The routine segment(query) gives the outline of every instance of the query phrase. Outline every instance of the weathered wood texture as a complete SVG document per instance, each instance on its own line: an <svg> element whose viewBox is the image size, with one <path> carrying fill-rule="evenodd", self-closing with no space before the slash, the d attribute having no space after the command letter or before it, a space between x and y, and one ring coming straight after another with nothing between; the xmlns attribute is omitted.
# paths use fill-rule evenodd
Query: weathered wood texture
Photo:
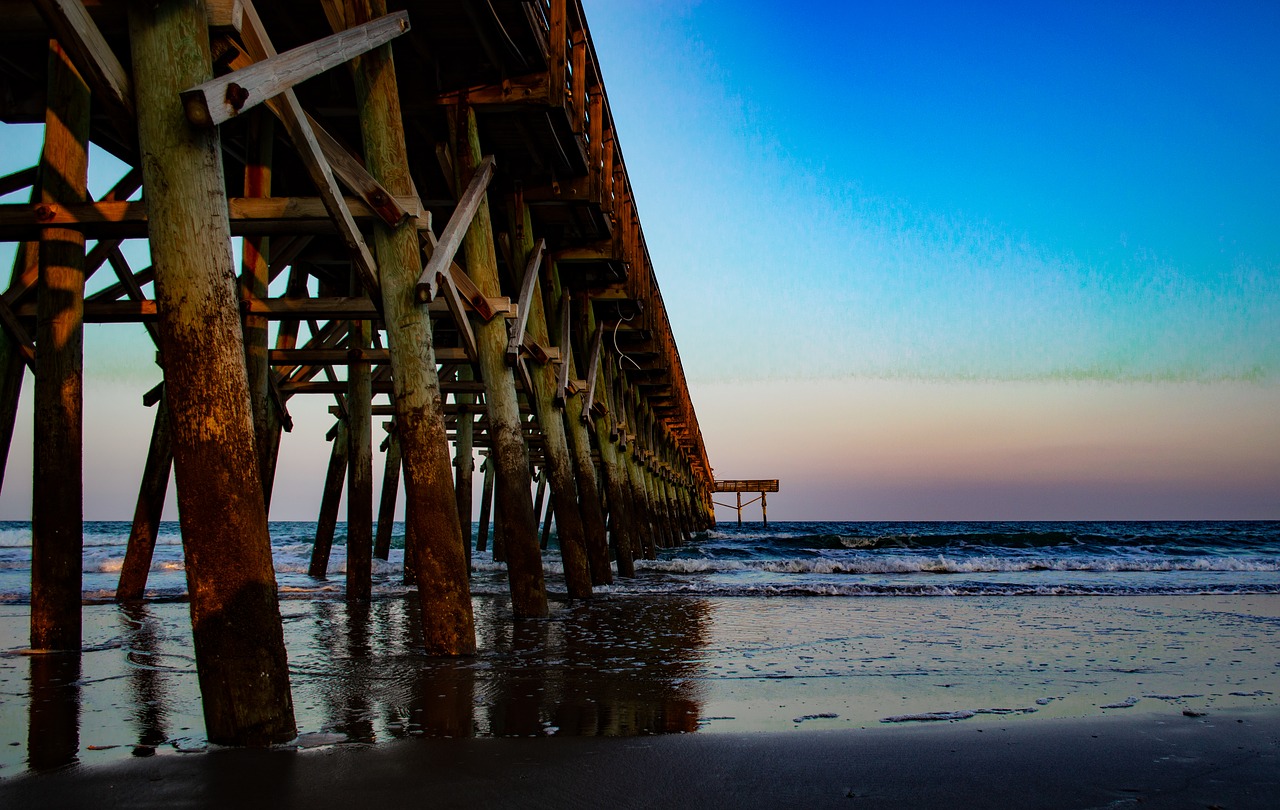
<svg viewBox="0 0 1280 810"><path fill-rule="evenodd" d="M220 145L217 131L194 131L186 123L177 92L211 77L211 61L203 4L168 3L158 7L134 3L128 9L142 167L151 218L148 224L165 365L166 388L197 665L209 741L241 744L278 742L294 737L295 728L264 501L255 450L239 313L232 281L234 275Z"/></svg>
<svg viewBox="0 0 1280 810"><path fill-rule="evenodd" d="M505 545L513 612L520 618L544 618L548 611L544 578L531 493L531 479L528 449L524 441L513 373L504 360L508 337L504 321L494 320L477 326L480 375L485 387L491 446L490 464L496 464L495 479L496 516ZM487 296L495 296L501 293L488 199L487 195L479 204L464 239L468 275ZM470 175L483 162L474 110L458 106L453 117L457 187L466 187Z"/></svg>
<svg viewBox="0 0 1280 810"><path fill-rule="evenodd" d="M169 433L167 404L163 396L157 404L154 425L135 509L132 526L115 598L117 602L129 602L141 600L144 596L172 469L173 456Z"/></svg>
<svg viewBox="0 0 1280 810"><path fill-rule="evenodd" d="M38 649L79 649L81 641L82 497L83 326L85 242L82 235L73 230L49 228L40 235L36 359L40 372L35 379L32 530L31 647ZM42 201L49 203L80 202L87 198L89 91L60 45L50 42L47 111L41 169Z"/></svg>
<svg viewBox="0 0 1280 810"><path fill-rule="evenodd" d="M416 299L416 284L421 269L417 228L405 225L393 230L379 224L375 229L375 244L380 263L381 297L392 360L397 427L401 448L406 497L406 552L420 584L418 590L423 619L424 645L429 654L472 654L475 650L474 624L461 529L451 485L452 476L429 318ZM362 56L352 65L367 165L374 177L395 194L413 194L400 107L400 96L390 47L384 46ZM349 0L341 5L349 22L355 23L385 13L384 3Z"/></svg>

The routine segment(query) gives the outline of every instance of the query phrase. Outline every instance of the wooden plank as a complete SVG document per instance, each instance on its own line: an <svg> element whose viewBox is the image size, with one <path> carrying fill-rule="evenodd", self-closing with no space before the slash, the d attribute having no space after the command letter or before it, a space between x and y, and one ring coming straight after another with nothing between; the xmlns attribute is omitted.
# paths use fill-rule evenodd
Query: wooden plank
<svg viewBox="0 0 1280 810"><path fill-rule="evenodd" d="M19 320L11 307L0 296L0 324L8 334L18 354L28 369L35 373L35 348L34 343L29 333Z"/></svg>
<svg viewBox="0 0 1280 810"><path fill-rule="evenodd" d="M243 0L206 0L206 10L209 28L216 30L231 30L239 32L243 26Z"/></svg>
<svg viewBox="0 0 1280 810"><path fill-rule="evenodd" d="M546 245L544 239L539 239L530 253L523 279L519 300L517 318L510 326L510 334L505 355L507 365L514 365L520 355L520 351L525 339L525 333L528 323L534 289L538 281L538 275Z"/></svg>
<svg viewBox="0 0 1280 810"><path fill-rule="evenodd" d="M345 63L406 33L410 27L407 11L398 11L283 53L259 60L251 65L203 83L180 93L188 120L198 126L217 126L288 90L297 84Z"/></svg>
<svg viewBox="0 0 1280 810"><path fill-rule="evenodd" d="M550 89L550 103L554 105L563 105L566 87L566 51L568 46L567 33L566 0L550 0L548 43L548 70Z"/></svg>
<svg viewBox="0 0 1280 810"><path fill-rule="evenodd" d="M428 302L433 291L432 284L439 274L447 272L483 200L494 171L494 157L488 156L480 162L468 186L433 249L430 259L420 275L417 285L417 294L419 301Z"/></svg>

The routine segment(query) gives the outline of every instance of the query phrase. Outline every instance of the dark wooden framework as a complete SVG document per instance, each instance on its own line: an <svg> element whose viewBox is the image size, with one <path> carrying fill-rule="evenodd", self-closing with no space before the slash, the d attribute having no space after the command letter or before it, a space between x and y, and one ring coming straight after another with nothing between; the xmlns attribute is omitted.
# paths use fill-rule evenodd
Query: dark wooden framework
<svg viewBox="0 0 1280 810"><path fill-rule="evenodd" d="M182 508L198 665L211 740L232 743L284 740L293 726L266 526L281 431L291 430L288 401L301 393L334 397L333 451L320 524L328 526L345 483L351 510L347 597L367 599L371 555L384 557L396 487L382 493L375 544L371 474L372 419L385 416L388 481L403 473L407 502L406 576L419 582L426 650L451 655L474 652L465 542L474 451L484 455L484 493L495 498L495 553L507 558L517 616L545 616L546 599L532 486L536 469L549 492L571 597L589 598L593 586L634 574L634 562L713 524L711 469L636 209L623 155L580 0L466 2L314 0L131 3L126 0L1 0L0 122L29 124L65 112L68 76L90 100L80 134L133 167L112 193L96 201L51 184L51 176L83 171L53 149L44 165L0 179L4 190L33 188L31 203L0 206L0 239L21 242L10 286L0 298L0 446L6 457L24 368L79 379L78 335L83 323L142 323L155 341L166 377L143 401L159 407L118 599L141 599L170 468ZM78 588L65 577L33 589L33 646L78 646ZM50 413L36 436L57 446L48 475L79 474L79 394L64 392L64 417ZM77 552L74 509L67 525L44 530L33 568L60 570ZM230 508L243 543L212 552L218 518ZM120 245L148 238L154 267L130 267ZM72 286L70 310L46 311L46 283ZM37 488L34 514L68 513L48 486ZM84 298L84 282L106 265L116 281ZM318 535L313 573L325 576L326 538ZM229 247L233 234L246 237L237 269ZM480 542L486 539L490 503L485 500Z"/></svg>

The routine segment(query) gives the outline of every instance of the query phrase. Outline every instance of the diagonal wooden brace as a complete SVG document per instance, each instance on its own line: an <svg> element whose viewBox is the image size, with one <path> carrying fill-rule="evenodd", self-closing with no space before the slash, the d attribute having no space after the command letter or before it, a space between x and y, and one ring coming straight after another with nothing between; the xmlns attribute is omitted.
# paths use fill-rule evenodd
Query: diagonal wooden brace
<svg viewBox="0 0 1280 810"><path fill-rule="evenodd" d="M486 191L493 175L495 162L493 156L487 156L481 161L471 181L445 227L417 284L417 294L419 301L426 302L430 300L434 291L433 283L437 275L448 270L481 203L485 198Z"/></svg>
<svg viewBox="0 0 1280 810"><path fill-rule="evenodd" d="M280 54L261 59L244 68L203 83L181 93L188 121L200 126L217 126L288 90L299 83L347 62L398 37L409 30L408 12L399 11ZM242 35L248 18L247 13L242 19Z"/></svg>
<svg viewBox="0 0 1280 810"><path fill-rule="evenodd" d="M507 365L514 366L520 354L528 321L531 302L546 245L544 239L539 239L530 254L522 283L516 320L512 323L505 358Z"/></svg>
<svg viewBox="0 0 1280 810"><path fill-rule="evenodd" d="M595 397L602 350L603 328L602 324L597 324L593 338L587 374L588 386L583 408L582 417L584 423L590 421L590 416Z"/></svg>

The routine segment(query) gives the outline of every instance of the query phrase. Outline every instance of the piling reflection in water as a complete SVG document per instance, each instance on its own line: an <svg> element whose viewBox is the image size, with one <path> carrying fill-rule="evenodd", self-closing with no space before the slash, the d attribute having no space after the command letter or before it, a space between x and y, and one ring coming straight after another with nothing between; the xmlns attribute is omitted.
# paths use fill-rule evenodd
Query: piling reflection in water
<svg viewBox="0 0 1280 810"><path fill-rule="evenodd" d="M120 605L120 618L125 631L123 649L128 667L128 680L132 693L131 719L137 734L137 754L144 755L168 740L167 719L170 691L164 673L169 667L163 661L160 650L163 634L160 623L144 604Z"/></svg>
<svg viewBox="0 0 1280 810"><path fill-rule="evenodd" d="M700 648L705 646L710 609L704 601L683 599L599 601L572 605L554 612L551 620L513 622L504 598L477 600L476 623L481 653L470 659L437 659L421 656L414 643L421 619L416 600L385 600L363 607L334 602L314 602L304 622L293 622L290 657L299 716L304 726L367 742L410 736L464 737L468 736L629 735L695 731L701 708L698 676ZM300 623L314 643L299 644ZM317 722L307 720L318 711Z"/></svg>
<svg viewBox="0 0 1280 810"><path fill-rule="evenodd" d="M78 758L79 739L81 656L78 652L35 654L29 657L30 684L28 738L27 742L28 766L35 771L47 770L75 763Z"/></svg>

